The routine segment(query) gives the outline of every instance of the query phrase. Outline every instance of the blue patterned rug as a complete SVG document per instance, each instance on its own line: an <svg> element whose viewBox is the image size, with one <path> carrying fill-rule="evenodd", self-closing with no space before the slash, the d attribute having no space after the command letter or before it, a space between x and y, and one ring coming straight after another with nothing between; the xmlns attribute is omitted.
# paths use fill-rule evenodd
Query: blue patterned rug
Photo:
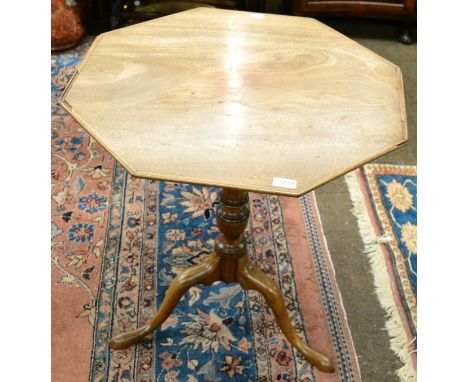
<svg viewBox="0 0 468 382"><path fill-rule="evenodd" d="M372 164L347 175L346 179L354 206L354 214L358 219L359 229L365 245L366 252L369 257L376 287L376 293L382 306L386 310L388 318L386 327L391 338L391 347L405 365L398 372L402 381L416 381L417 315L417 182L416 167L381 164Z"/></svg>

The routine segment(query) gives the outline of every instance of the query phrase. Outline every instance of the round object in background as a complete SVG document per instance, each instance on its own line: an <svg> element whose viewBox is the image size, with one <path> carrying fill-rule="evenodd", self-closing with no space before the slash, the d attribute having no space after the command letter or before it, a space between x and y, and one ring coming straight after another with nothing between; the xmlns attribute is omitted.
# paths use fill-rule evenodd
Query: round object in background
<svg viewBox="0 0 468 382"><path fill-rule="evenodd" d="M86 0L51 0L51 48L53 51L66 49L75 46L84 35L86 30L85 25L85 18Z"/></svg>

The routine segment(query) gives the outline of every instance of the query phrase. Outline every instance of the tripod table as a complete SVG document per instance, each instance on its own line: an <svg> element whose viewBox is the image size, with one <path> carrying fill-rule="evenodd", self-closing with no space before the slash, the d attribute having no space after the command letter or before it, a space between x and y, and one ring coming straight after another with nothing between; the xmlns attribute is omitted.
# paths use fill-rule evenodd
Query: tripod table
<svg viewBox="0 0 468 382"><path fill-rule="evenodd" d="M397 66L314 19L203 8L198 8L106 33L97 37L62 95L60 103L76 120L134 176L145 178L222 187L216 219L220 232L211 255L205 262L184 271L175 278L156 314L149 323L135 330L115 336L108 345L114 349L125 349L150 334L167 319L185 292L196 284L209 285L216 281L237 282L244 288L258 290L271 307L286 338L313 365L324 372L334 372L333 360L308 346L293 329L280 290L275 283L260 271L247 255L244 233L249 218L248 191L297 197L353 169L398 147L408 139L401 72Z"/></svg>

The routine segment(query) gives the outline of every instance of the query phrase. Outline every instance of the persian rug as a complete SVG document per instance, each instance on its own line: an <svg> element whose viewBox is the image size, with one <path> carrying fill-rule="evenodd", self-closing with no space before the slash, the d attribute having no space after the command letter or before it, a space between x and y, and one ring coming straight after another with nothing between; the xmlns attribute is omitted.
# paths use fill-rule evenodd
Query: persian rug
<svg viewBox="0 0 468 382"><path fill-rule="evenodd" d="M358 220L359 228L372 269L377 296L387 315L386 327L391 339L391 347L403 363L403 367L396 372L402 381L416 381L417 290L417 166L404 166L384 164L371 164L346 175L345 179L353 202L353 211Z"/></svg>
<svg viewBox="0 0 468 382"><path fill-rule="evenodd" d="M299 334L318 350L333 357L337 370L335 374L325 374L311 367L286 341L276 323L271 310L256 291L245 292L236 284L217 283L209 287L198 286L189 290L167 321L147 340L124 351L110 351L107 343L112 336L145 323L153 316L172 280L181 271L200 262L211 252L217 231L214 221L214 209L219 202L218 189L133 178L57 104L58 98L90 43L90 38L73 50L52 56L52 315L52 380L74 382L132 381L147 382L259 381L308 382L361 381L357 359L320 221L313 193L297 199L250 193L251 215L247 232L248 251L259 267L281 286L292 322Z"/></svg>

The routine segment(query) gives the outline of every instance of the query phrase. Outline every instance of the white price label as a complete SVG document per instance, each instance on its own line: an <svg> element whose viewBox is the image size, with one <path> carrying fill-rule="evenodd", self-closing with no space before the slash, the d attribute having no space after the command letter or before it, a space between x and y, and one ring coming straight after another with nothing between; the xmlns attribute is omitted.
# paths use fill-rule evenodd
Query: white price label
<svg viewBox="0 0 468 382"><path fill-rule="evenodd" d="M297 180L293 179L289 179L285 178L274 177L273 179L272 186L277 187L287 188L292 189L296 189L297 187Z"/></svg>

